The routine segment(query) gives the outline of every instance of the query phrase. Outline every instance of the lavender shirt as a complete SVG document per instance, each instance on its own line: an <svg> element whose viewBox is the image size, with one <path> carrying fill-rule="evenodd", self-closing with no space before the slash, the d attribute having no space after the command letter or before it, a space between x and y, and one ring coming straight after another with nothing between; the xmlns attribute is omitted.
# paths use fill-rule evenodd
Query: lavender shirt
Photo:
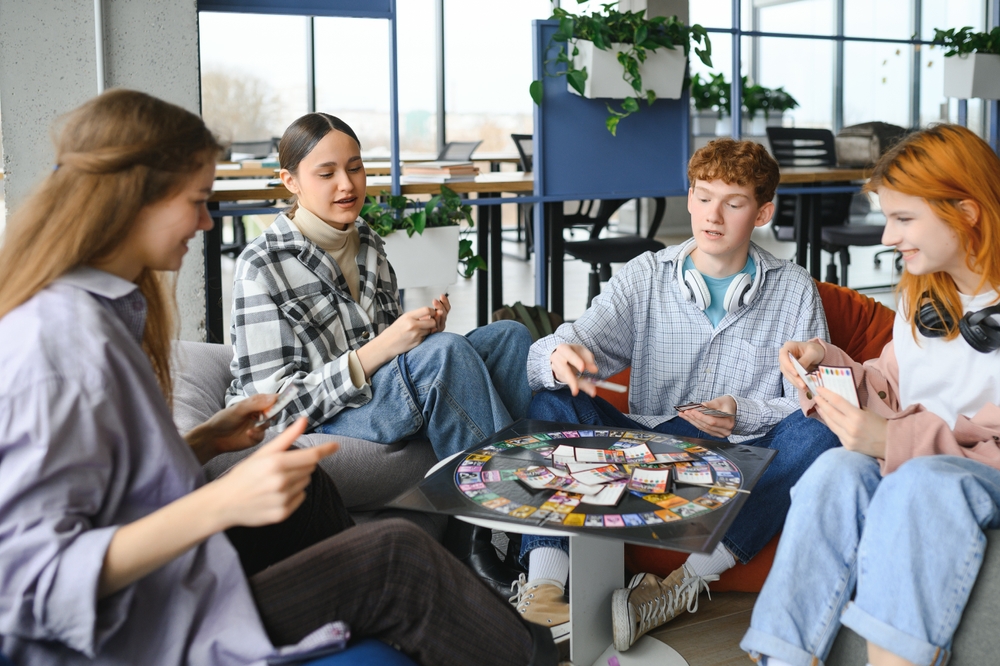
<svg viewBox="0 0 1000 666"><path fill-rule="evenodd" d="M257 611L237 555L224 535L218 534L119 592L98 602L97 586L106 550L115 530L177 499L205 483L197 459L177 431L149 363L138 342L145 318L145 302L134 284L95 269L79 269L64 276L0 320L0 528L0 650L19 664L140 664L259 664L274 653Z"/></svg>

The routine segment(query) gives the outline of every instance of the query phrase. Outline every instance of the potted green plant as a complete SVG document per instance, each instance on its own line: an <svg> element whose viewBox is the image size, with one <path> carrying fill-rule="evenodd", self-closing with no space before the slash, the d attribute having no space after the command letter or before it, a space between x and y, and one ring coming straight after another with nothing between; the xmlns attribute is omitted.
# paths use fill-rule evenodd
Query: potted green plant
<svg viewBox="0 0 1000 666"><path fill-rule="evenodd" d="M692 103L696 111L694 118L694 134L703 136L716 134L718 122L728 113L729 103L729 85L722 74L711 74L708 79L704 79L696 72L691 78L691 95Z"/></svg>
<svg viewBox="0 0 1000 666"><path fill-rule="evenodd" d="M944 67L944 96L962 99L978 98L987 99L1000 99L1000 26L988 32L973 32L971 25L959 29L935 30L933 42L948 49L945 54Z"/></svg>
<svg viewBox="0 0 1000 666"><path fill-rule="evenodd" d="M769 89L768 100L768 108L765 109L766 126L782 126L783 122L783 117L785 112L799 107L798 101L781 86L773 89Z"/></svg>
<svg viewBox="0 0 1000 666"><path fill-rule="evenodd" d="M361 217L383 240L387 257L395 271L399 288L451 285L457 280L453 262L457 256L459 268L457 273L470 278L477 269L486 269L486 262L481 256L473 253L471 239L467 238L474 224L471 215L472 207L450 188L441 185L441 195L436 195L426 202L413 201L404 196L391 195L383 191L385 206L370 196L362 208ZM463 220L469 226L461 227Z"/></svg>
<svg viewBox="0 0 1000 666"><path fill-rule="evenodd" d="M640 98L651 104L659 97L679 99L683 89L688 55L694 43L694 51L706 65L711 67L711 42L705 29L699 25L687 26L675 17L645 17L645 10L620 12L615 8L616 2L601 5L601 12L587 15L575 15L561 8L556 8L551 18L559 20L559 28L551 40L565 44L554 61L545 61L545 71L547 75L565 75L569 91L588 98L609 98L622 100L618 109L608 104L607 129L614 135L620 120L638 111ZM542 104L542 81L532 81L530 92L535 104ZM566 65L565 73L551 74L548 66L553 63Z"/></svg>

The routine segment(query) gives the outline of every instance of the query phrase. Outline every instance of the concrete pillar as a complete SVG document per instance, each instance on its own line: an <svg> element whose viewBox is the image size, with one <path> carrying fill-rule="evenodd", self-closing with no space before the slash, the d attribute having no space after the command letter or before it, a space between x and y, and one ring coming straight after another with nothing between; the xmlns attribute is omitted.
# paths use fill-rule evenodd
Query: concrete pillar
<svg viewBox="0 0 1000 666"><path fill-rule="evenodd" d="M3 0L0 4L0 99L5 177L3 183L8 216L25 198L37 180L51 168L54 152L49 133L55 119L97 94L97 58L93 0ZM126 87L147 92L200 114L200 87L197 0L103 0L105 87ZM205 340L204 267L201 236L193 240L179 276L177 292L182 340Z"/></svg>

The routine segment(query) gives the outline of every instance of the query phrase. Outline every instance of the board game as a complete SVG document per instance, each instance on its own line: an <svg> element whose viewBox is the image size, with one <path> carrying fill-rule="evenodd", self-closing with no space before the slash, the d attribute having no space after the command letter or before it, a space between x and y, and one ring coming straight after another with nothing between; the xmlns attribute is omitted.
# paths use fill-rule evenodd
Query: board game
<svg viewBox="0 0 1000 666"><path fill-rule="evenodd" d="M514 532L541 527L693 552L710 552L722 537L776 452L746 445L676 437L645 431L522 420L468 451L459 454L389 505L395 507L507 522Z"/></svg>

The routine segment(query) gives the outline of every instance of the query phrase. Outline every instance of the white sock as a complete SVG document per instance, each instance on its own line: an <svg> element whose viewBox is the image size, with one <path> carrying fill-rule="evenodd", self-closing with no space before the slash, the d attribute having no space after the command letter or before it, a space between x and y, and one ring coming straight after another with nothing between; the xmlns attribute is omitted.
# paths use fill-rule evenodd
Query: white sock
<svg viewBox="0 0 1000 666"><path fill-rule="evenodd" d="M530 551L529 555L528 578L529 583L538 579L547 579L559 581L565 586L568 579L569 569L569 555L560 548L548 547L539 547Z"/></svg>
<svg viewBox="0 0 1000 666"><path fill-rule="evenodd" d="M718 575L726 571L734 566L736 562L735 558L725 546L720 542L715 549L710 555L700 554L696 553L689 556L687 563L698 576Z"/></svg>

